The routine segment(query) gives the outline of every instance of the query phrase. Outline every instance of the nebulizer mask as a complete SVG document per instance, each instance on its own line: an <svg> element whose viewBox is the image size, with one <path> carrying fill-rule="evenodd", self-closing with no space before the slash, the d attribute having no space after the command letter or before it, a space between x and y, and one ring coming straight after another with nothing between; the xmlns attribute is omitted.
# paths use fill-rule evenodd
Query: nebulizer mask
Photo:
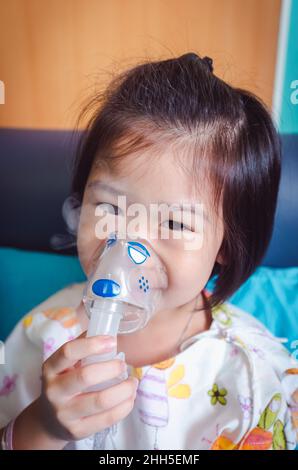
<svg viewBox="0 0 298 470"><path fill-rule="evenodd" d="M129 239L116 232L112 232L100 249L94 269L87 282L83 295L83 300L87 314L90 318L87 336L104 335L110 335L115 337L119 334L129 334L144 328L150 319L158 309L162 298L163 291L167 288L168 279L165 267L149 243L143 239ZM117 354L117 346L113 351L86 358L84 364L110 360L116 357L124 359L124 353ZM92 390L100 390L119 382L127 378L127 372L108 382L97 384Z"/></svg>

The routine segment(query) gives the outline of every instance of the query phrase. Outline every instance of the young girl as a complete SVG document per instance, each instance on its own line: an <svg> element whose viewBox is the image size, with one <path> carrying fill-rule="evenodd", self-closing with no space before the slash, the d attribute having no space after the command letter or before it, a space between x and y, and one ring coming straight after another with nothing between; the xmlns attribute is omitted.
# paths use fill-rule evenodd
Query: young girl
<svg viewBox="0 0 298 470"><path fill-rule="evenodd" d="M113 338L102 336L87 338L85 332L88 322L82 301L83 283L67 287L30 312L15 328L5 345L5 364L0 366L0 422L3 449L259 449L294 449L296 444L298 388L297 380L298 364L276 338L253 317L228 303L228 299L254 271L263 258L271 236L280 176L280 148L278 136L266 106L250 92L230 86L213 74L212 59L189 53L178 58L142 64L118 76L103 95L94 100L95 112L82 138L74 171L73 190L80 203L77 243L79 259L88 277L105 236L98 228L96 209L104 208L109 222L129 223L119 204L120 195L130 204L138 203L147 208L153 203L203 205L202 224L182 223L179 211L171 210L168 218L154 220L160 232L167 227L170 237L151 239L146 231L142 232L166 266L169 283L163 295L163 305L141 331L116 337L118 350L125 353L126 362L119 359L88 365L82 359L114 347ZM91 386L118 376L127 366L129 378L102 391L86 391ZM186 234L202 236L202 244L190 250L184 247ZM215 275L215 283L212 293L206 289L207 281Z"/></svg>

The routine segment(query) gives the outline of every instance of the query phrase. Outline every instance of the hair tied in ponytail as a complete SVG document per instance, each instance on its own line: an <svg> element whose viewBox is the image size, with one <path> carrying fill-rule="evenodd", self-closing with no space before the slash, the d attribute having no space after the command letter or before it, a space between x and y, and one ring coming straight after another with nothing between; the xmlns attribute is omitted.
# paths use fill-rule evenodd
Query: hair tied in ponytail
<svg viewBox="0 0 298 470"><path fill-rule="evenodd" d="M213 72L213 59L207 56L200 58L197 54L193 52L189 52L179 57L180 61L182 59L196 62L198 61L203 62L204 65L207 65L208 68L211 73Z"/></svg>
<svg viewBox="0 0 298 470"><path fill-rule="evenodd" d="M213 59L207 56L205 56L202 60L208 67L211 73L212 73L214 68L213 67Z"/></svg>

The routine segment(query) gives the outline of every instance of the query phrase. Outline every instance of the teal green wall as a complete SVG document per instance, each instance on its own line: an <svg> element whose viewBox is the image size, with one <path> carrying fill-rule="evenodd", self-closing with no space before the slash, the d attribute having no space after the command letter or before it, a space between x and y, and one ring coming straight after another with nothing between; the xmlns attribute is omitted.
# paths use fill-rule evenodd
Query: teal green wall
<svg viewBox="0 0 298 470"><path fill-rule="evenodd" d="M282 133L294 133L298 134L298 0L284 0L283 10L285 10L281 16L281 24L279 40L279 48L277 62L275 88L274 107L276 111L277 122L279 129Z"/></svg>

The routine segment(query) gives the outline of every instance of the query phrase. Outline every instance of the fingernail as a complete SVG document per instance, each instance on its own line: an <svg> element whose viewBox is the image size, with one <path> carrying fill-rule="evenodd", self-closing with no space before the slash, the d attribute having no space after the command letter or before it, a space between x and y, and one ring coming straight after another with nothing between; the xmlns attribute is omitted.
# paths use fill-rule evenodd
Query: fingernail
<svg viewBox="0 0 298 470"><path fill-rule="evenodd" d="M116 337L111 335L103 335L102 338L103 341L116 341Z"/></svg>
<svg viewBox="0 0 298 470"><path fill-rule="evenodd" d="M112 349L116 347L117 343L116 339L111 337L108 337L104 339L103 343L104 349Z"/></svg>

